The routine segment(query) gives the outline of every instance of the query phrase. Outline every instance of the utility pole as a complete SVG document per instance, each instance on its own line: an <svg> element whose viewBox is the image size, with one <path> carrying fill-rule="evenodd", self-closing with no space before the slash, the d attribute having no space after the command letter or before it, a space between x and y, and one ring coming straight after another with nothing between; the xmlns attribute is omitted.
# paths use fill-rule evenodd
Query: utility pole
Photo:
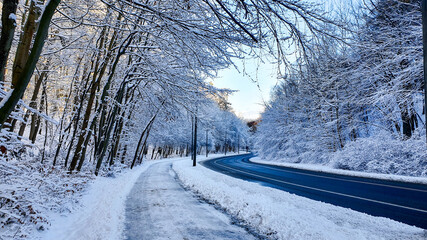
<svg viewBox="0 0 427 240"><path fill-rule="evenodd" d="M224 142L224 153L226 156L227 150L227 135L225 131Z"/></svg>
<svg viewBox="0 0 427 240"><path fill-rule="evenodd" d="M192 115L191 120L191 142L190 146L191 160L193 160L193 150L194 146L193 148L194 144L193 146L194 140L194 120Z"/></svg>
<svg viewBox="0 0 427 240"><path fill-rule="evenodd" d="M206 157L208 157L208 130L206 130Z"/></svg>
<svg viewBox="0 0 427 240"><path fill-rule="evenodd" d="M240 154L240 135L238 132L238 140L237 144L238 154Z"/></svg>
<svg viewBox="0 0 427 240"><path fill-rule="evenodd" d="M426 132L426 145L427 143L427 48L427 0L422 0L421 7L422 14L423 42L423 63L424 69L423 73L424 79L424 95L425 99L424 106L425 126Z"/></svg>
<svg viewBox="0 0 427 240"><path fill-rule="evenodd" d="M197 148L197 112L196 115L194 117L195 121L194 122L194 132L193 149L193 166L196 166L196 162Z"/></svg>

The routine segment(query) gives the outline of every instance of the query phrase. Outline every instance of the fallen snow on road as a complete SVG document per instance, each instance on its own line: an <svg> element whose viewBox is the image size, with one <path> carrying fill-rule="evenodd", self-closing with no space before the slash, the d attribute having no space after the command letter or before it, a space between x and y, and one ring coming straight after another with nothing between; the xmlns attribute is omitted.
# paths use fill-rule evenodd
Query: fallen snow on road
<svg viewBox="0 0 427 240"><path fill-rule="evenodd" d="M93 183L88 188L86 193L81 200L81 207L70 215L64 216L57 213L50 212L51 226L47 231L39 233L31 237L33 239L60 240L110 240L122 239L121 235L124 227L125 213L125 204L126 198L139 176L153 163L151 162L145 162L145 163L130 170L125 170L116 176L104 177L97 177Z"/></svg>
<svg viewBox="0 0 427 240"><path fill-rule="evenodd" d="M339 240L346 239L427 239L422 229L417 228L388 219L379 217L375 217L348 209L312 200L269 187L262 186L256 183L241 180L215 172L200 165L193 167L187 162L180 161L173 164L173 168L183 185L191 189L205 199L221 207L227 212L238 219L244 224L256 229L263 235L276 239L335 239Z"/></svg>

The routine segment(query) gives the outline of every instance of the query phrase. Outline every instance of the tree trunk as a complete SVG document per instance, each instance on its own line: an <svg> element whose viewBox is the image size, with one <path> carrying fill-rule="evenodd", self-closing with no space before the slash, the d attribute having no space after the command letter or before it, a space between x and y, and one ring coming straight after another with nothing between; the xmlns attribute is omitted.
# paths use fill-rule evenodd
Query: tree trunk
<svg viewBox="0 0 427 240"><path fill-rule="evenodd" d="M4 84L5 71L10 50L11 47L16 26L16 13L17 7L19 0L3 0L2 15L2 26L0 40L0 85Z"/></svg>
<svg viewBox="0 0 427 240"><path fill-rule="evenodd" d="M83 110L83 104L82 104L85 98L87 91L87 86L89 82L90 74L88 74L87 79L85 82L85 86L84 87L85 91L81 94L80 101L78 101L78 97L75 98L74 105L74 109L77 104L78 106L76 115L73 119L74 122L73 131L70 141L66 157L65 156L64 168L67 168L68 164L68 160L72 149L73 147L74 141L78 131L78 127L82 110ZM93 82L90 84L94 84ZM81 102L80 103L80 104L77 103ZM75 110L76 109L72 110L75 111Z"/></svg>
<svg viewBox="0 0 427 240"><path fill-rule="evenodd" d="M72 172L75 168L82 154L85 154L84 146L83 143L86 143L85 138L89 135L92 128L88 129L90 117L92 112L93 105L96 95L96 93L111 57L111 53L110 53L112 46L112 42L115 41L115 37L113 37L107 50L107 55L104 60L98 73L99 66L101 57L101 52L100 50L95 61L94 68L94 72L90 89L89 94L89 98L87 104L85 113L83 119L81 130L73 157L70 164L69 171ZM107 32L105 27L101 33L98 49L102 49L104 46L105 40ZM89 72L89 77L91 74ZM112 35L115 36L115 34Z"/></svg>
<svg viewBox="0 0 427 240"><path fill-rule="evenodd" d="M88 126L93 104L96 94L96 90L99 83L99 81L95 81L97 82L92 82L90 93L83 121L81 128L81 132L79 136L75 151L71 162L70 163L69 171L72 172L75 168L80 157L82 150L82 145L85 139L85 136L88 135Z"/></svg>
<svg viewBox="0 0 427 240"><path fill-rule="evenodd" d="M30 135L29 133L29 138L33 144L34 143L35 143L38 131L39 131L40 126L41 122L41 118L37 114L33 114L32 117ZM40 112L43 112L45 107L45 103L47 98L46 91L46 84L44 81L43 86L42 96L40 102Z"/></svg>
<svg viewBox="0 0 427 240"><path fill-rule="evenodd" d="M49 121L45 120L45 133L44 146L42 150L42 155L41 162L43 165L43 162L45 158L47 146L48 132L48 122ZM43 87L43 91L42 93L44 97L44 101L45 105L44 106L45 110L45 114L48 115L48 101L46 91L46 87L45 83Z"/></svg>
<svg viewBox="0 0 427 240"><path fill-rule="evenodd" d="M400 110L402 123L402 129L403 139L406 140L410 138L411 138L412 134L411 123L411 118L409 114L409 110L407 104L405 103L400 106Z"/></svg>
<svg viewBox="0 0 427 240"><path fill-rule="evenodd" d="M95 103L95 107L97 110L93 119L88 129L90 115L92 111L92 107L96 91L99 87L100 83L108 65L112 56L113 51L112 50L116 42L118 33L116 28L113 33L111 38L110 43L107 49L107 55L103 62L99 73L97 77L98 79L96 82L96 88L91 90L90 101L90 106L88 102L88 104L85 115L82 128L82 132L79 137L78 142L76 146L76 150L69 168L70 172L74 170L78 162L77 170L79 171L83 164L85 157L86 149L90 139L98 117L100 110L101 106L97 107ZM102 96L100 101L103 102L107 95L112 76L110 76L103 90ZM118 63L113 63L112 69L114 69L109 71L114 72L115 68L114 64ZM119 55L123 54L119 49ZM119 21L121 19L121 15L118 18ZM97 174L96 170L94 174ZM95 153L96 155L96 148Z"/></svg>
<svg viewBox="0 0 427 240"><path fill-rule="evenodd" d="M47 67L45 67L45 71L43 71L40 75L35 77L35 84L34 89L29 106L30 107L34 109L37 107L37 99L41 84L47 76ZM27 110L24 117L24 122L22 122L18 133L19 136L23 136L26 126L27 125L26 122L29 117L31 113L30 110ZM35 120L35 114L32 114L32 124ZM33 125L34 124L30 125L33 126Z"/></svg>
<svg viewBox="0 0 427 240"><path fill-rule="evenodd" d="M140 150L142 142L146 133L150 127L153 123L158 113L158 110L157 113L151 118L149 122L144 129L141 135L137 145L134 157L131 166L131 170L134 167L136 160L139 154L138 154Z"/></svg>
<svg viewBox="0 0 427 240"><path fill-rule="evenodd" d="M26 89L34 71L38 60L41 54L45 41L47 37L50 23L53 15L57 7L61 0L50 0L46 6L40 20L40 25L37 32L31 53L26 63L21 77L20 77L15 89L11 90L12 91L8 99L4 103L4 104L0 109L0 124L3 128L4 123L14 109L17 104L22 97Z"/></svg>
<svg viewBox="0 0 427 240"><path fill-rule="evenodd" d="M28 17L21 34L16 52L14 61L13 66L12 79L12 83L13 89L18 84L28 58L30 53L30 49L33 37L38 25L37 21L41 14L41 10L38 6L39 3L36 3L36 1L31 1L29 11ZM40 4L44 2L42 0Z"/></svg>
<svg viewBox="0 0 427 240"><path fill-rule="evenodd" d="M340 149L342 149L344 147L344 143L342 139L341 132L342 128L339 120L339 111L338 104L335 108L336 125L337 136L339 144Z"/></svg>
<svg viewBox="0 0 427 240"><path fill-rule="evenodd" d="M119 62L120 58L125 52L127 48L130 44L132 41L134 34L135 33L130 33L124 40L120 46L116 57L110 71L109 76L103 90L100 101L100 105L96 114L94 118L94 122L97 122L95 121L97 117L102 108L103 111L101 117L106 114L104 112L105 110L106 98L108 95L108 91L110 88L113 78L116 69ZM104 147L102 151L98 151L99 155L97 157L97 162L95 171L95 175L98 175L99 170L101 166L102 162L106 149ZM108 139L101 139L103 144L104 143L108 143ZM108 138L109 136L109 132L106 133L108 134L103 134L103 136Z"/></svg>
<svg viewBox="0 0 427 240"><path fill-rule="evenodd" d="M19 78L21 77L23 69L24 69L25 65L30 53L30 49L34 34L38 26L38 18L40 17L41 11L39 4L43 4L45 2L40 0L37 4L36 1L31 1L30 5L29 14L28 18L25 24L19 40L18 46L16 51L13 65L12 78L12 88L15 88L18 83L19 85ZM10 131L13 131L15 128L17 120L15 119L9 119L8 122L10 121L11 123Z"/></svg>
<svg viewBox="0 0 427 240"><path fill-rule="evenodd" d="M71 121L68 126L63 132L63 129L66 113L68 112L68 108L73 91L74 87L73 87L75 82L78 78L78 74L80 71L81 61L82 63L83 58L80 58L79 63L77 66L75 73L70 85L70 89L65 104L64 110L60 121L59 134L58 140L59 140L54 157L52 166L56 166L57 158L62 147L65 137L66 134L64 133L66 130L69 134L73 122ZM83 70L83 74L82 75L84 76L87 69L86 65ZM79 94L74 95L77 97L78 95ZM78 88L77 90L74 91L78 91Z"/></svg>

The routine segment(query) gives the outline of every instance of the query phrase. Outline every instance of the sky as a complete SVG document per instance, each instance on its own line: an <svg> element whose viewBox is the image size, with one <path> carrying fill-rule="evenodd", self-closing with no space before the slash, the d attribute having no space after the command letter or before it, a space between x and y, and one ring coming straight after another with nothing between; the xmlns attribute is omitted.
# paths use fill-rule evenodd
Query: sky
<svg viewBox="0 0 427 240"><path fill-rule="evenodd" d="M269 101L271 89L278 83L277 74L277 65L269 63L261 63L256 59L246 59L244 63L236 58L235 63L239 67L240 72L232 66L227 69L219 71L218 77L212 80L214 86L221 88L226 88L239 91L234 93L229 97L229 101L236 115L241 118L247 120L253 120L259 118L264 109L264 103ZM327 11L331 11L338 6L343 9L347 6L360 2L360 0L311 0L320 4L324 4L323 9L324 7ZM244 74L244 68L248 74ZM251 80L252 77L255 81Z"/></svg>
<svg viewBox="0 0 427 240"><path fill-rule="evenodd" d="M232 94L228 99L236 115L241 118L247 120L254 120L260 117L260 114L263 112L265 103L269 101L271 89L278 83L277 76L277 65L270 63L263 63L256 59L248 59L244 60L234 60L238 70L231 65L230 68L219 71L218 77L212 80L214 86L221 88L225 88L238 91Z"/></svg>

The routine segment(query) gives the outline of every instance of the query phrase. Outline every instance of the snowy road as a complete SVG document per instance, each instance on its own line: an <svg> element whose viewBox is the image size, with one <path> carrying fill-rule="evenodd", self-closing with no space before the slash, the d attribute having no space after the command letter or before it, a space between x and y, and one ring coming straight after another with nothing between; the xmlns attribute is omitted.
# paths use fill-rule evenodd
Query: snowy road
<svg viewBox="0 0 427 240"><path fill-rule="evenodd" d="M167 161L154 164L147 169L138 179L130 193L126 201L125 239L189 239L219 239L248 240L256 238L243 229L231 223L231 219L223 213L217 210L212 206L206 203L199 201L195 195L190 192L184 190L182 186L176 181L174 173L171 169L171 165L172 161Z"/></svg>
<svg viewBox="0 0 427 240"><path fill-rule="evenodd" d="M225 157L203 162L203 165L212 169L237 178L253 181L289 192L316 200L333 204L337 206L341 206L349 208L375 216L380 216L390 218L405 223L427 229L427 185L406 183L348 176L316 172L250 162L248 160L251 155L241 155L239 156Z"/></svg>

